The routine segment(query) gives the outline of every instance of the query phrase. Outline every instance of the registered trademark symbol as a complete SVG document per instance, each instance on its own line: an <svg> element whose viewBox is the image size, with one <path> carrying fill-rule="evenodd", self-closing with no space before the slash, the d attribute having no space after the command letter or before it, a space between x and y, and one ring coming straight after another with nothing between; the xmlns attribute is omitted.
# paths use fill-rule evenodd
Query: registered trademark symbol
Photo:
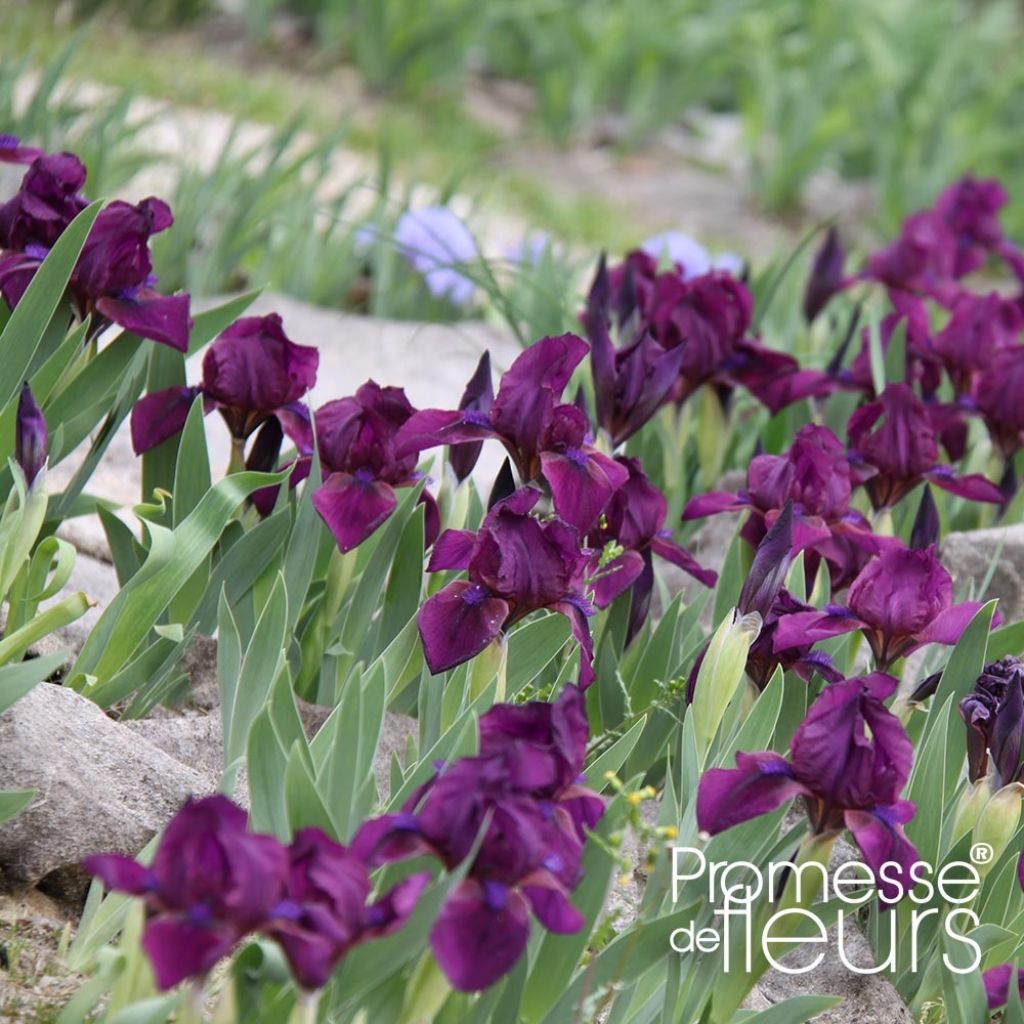
<svg viewBox="0 0 1024 1024"><path fill-rule="evenodd" d="M970 856L973 863L978 864L987 864L993 859L993 850L990 844L984 843L976 843L971 847Z"/></svg>

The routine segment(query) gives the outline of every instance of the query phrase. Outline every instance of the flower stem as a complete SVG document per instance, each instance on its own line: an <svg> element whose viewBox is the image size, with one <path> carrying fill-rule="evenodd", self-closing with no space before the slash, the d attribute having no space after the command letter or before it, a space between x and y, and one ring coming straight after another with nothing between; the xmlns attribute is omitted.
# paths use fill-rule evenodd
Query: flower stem
<svg viewBox="0 0 1024 1024"><path fill-rule="evenodd" d="M311 992L303 991L299 993L296 1003L289 1018L288 1024L316 1024L321 993L319 990Z"/></svg>

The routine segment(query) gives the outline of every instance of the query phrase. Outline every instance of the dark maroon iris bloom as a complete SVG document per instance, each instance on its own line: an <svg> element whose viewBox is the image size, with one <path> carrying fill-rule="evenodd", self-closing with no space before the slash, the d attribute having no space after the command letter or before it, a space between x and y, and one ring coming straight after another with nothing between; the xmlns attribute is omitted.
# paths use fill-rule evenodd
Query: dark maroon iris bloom
<svg viewBox="0 0 1024 1024"><path fill-rule="evenodd" d="M30 487L47 462L49 438L47 425L44 415L36 402L28 384L25 384L20 394L15 425L15 459L24 474L27 483Z"/></svg>
<svg viewBox="0 0 1024 1024"><path fill-rule="evenodd" d="M581 879L582 845L587 831L601 819L604 801L579 783L588 732L581 690L568 686L554 704L497 705L480 720L480 756L463 758L446 767L411 796L400 812L368 822L357 834L352 848L370 864L424 854L435 856L451 871L478 848L465 880L451 893L432 929L430 941L436 959L453 986L460 991L479 991L491 985L512 968L526 950L532 914L549 932L577 933L585 921L567 897Z"/></svg>
<svg viewBox="0 0 1024 1024"><path fill-rule="evenodd" d="M593 583L594 603L600 608L606 607L628 588L633 587L632 636L643 620L649 606L653 581L652 555L657 555L675 565L708 587L715 587L718 574L702 567L690 552L673 540L665 525L668 504L663 494L652 484L644 473L639 458L618 455L615 460L628 471L628 480L615 491L596 528L587 538L588 546L594 550L590 571ZM600 565L602 551L609 543L623 548L622 553L604 565Z"/></svg>
<svg viewBox="0 0 1024 1024"><path fill-rule="evenodd" d="M611 439L613 446L619 446L634 434L671 398L681 370L684 352L680 345L668 351L646 330L642 330L637 338L624 347L617 350L612 341L612 291L610 278L602 255L582 318L591 347L591 364L596 400L597 421Z"/></svg>
<svg viewBox="0 0 1024 1024"><path fill-rule="evenodd" d="M813 576L820 558L825 558L829 566L834 591L845 587L872 555L892 542L874 535L866 519L849 505L852 491L851 470L843 445L828 428L808 424L798 432L788 452L780 456L758 455L749 464L746 489L734 494L726 492L710 492L690 500L683 514L684 521L728 511L750 510L751 514L742 529L742 535L754 548L760 543L769 527L776 521L788 501L793 503L793 553L807 551L808 568Z"/></svg>
<svg viewBox="0 0 1024 1024"><path fill-rule="evenodd" d="M1005 458L1009 459L1024 446L1024 403L1021 399L1024 386L1024 347L1016 346L997 352L978 376L975 389L975 401L993 439Z"/></svg>
<svg viewBox="0 0 1024 1024"><path fill-rule="evenodd" d="M898 239L871 257L865 276L880 281L890 288L926 295L943 304L952 304L960 293L959 280L984 266L990 255L1000 256L1012 263L999 221L999 211L1007 201L1006 192L997 181L966 177L944 191L932 208L915 213L904 221Z"/></svg>
<svg viewBox="0 0 1024 1024"><path fill-rule="evenodd" d="M351 550L363 542L387 520L397 505L396 488L412 486L422 478L416 473L416 454L399 455L397 439L401 429L416 413L402 388L380 386L371 380L360 387L354 396L330 402L315 411L315 422L320 459L325 472L324 483L313 493L313 504L330 529L343 553ZM438 534L439 520L436 503L425 489L420 498L426 513L426 539L428 546Z"/></svg>
<svg viewBox="0 0 1024 1024"><path fill-rule="evenodd" d="M770 812L794 797L803 797L813 831L826 836L849 829L876 876L880 892L891 901L903 895L911 886L877 876L886 861L898 864L905 879L919 855L904 833L903 825L915 815L914 803L899 799L912 767L913 747L898 719L882 703L894 691L898 680L880 673L829 684L814 703L792 737L789 759L773 752L737 753L735 769L710 769L701 778L697 798L697 819L700 829L713 835L758 816Z"/></svg>
<svg viewBox="0 0 1024 1024"><path fill-rule="evenodd" d="M478 532L447 530L437 539L427 570L467 570L469 579L451 582L422 605L418 622L427 663L433 673L445 671L474 657L516 622L533 612L545 609L566 615L581 649L581 684L586 686L593 680L592 643L587 618L594 611L584 594L584 582L591 554L582 548L578 532L558 518L542 521L529 514L541 496L539 491L525 487L492 507Z"/></svg>
<svg viewBox="0 0 1024 1024"><path fill-rule="evenodd" d="M591 446L587 418L576 405L560 402L573 371L589 350L587 344L573 334L544 338L522 353L503 376L496 397L488 410L424 410L413 415L401 430L395 445L400 459L441 444L456 445L491 438L499 439L507 450L523 483L543 478L550 488L554 505L559 516L584 534L593 526L614 490L626 480L626 473L616 462Z"/></svg>
<svg viewBox="0 0 1024 1024"><path fill-rule="evenodd" d="M220 795L188 801L166 827L150 869L121 854L94 855L86 859L83 866L109 888L144 898L149 914L142 941L161 989L169 989L185 978L201 978L248 933L264 925L284 893L288 867L287 852L274 837L247 832L247 813L226 798Z"/></svg>
<svg viewBox="0 0 1024 1024"><path fill-rule="evenodd" d="M186 352L191 325L189 295L164 296L154 290L149 238L172 225L171 211L161 200L151 197L135 205L116 200L102 210L93 225L71 279L69 288L78 316L97 315L96 329L113 322L133 333ZM17 304L43 259L76 215L89 204L80 191L86 180L86 168L76 156L66 153L40 156L32 162L16 195L0 207L0 291L11 308Z"/></svg>
<svg viewBox="0 0 1024 1024"><path fill-rule="evenodd" d="M314 827L298 831L288 851L287 881L283 899L269 911L269 919L260 929L280 945L299 986L307 990L318 990L326 984L336 966L352 948L368 939L395 931L408 918L430 876L421 872L405 880L374 904L367 907L371 886L366 865L349 850Z"/></svg>
<svg viewBox="0 0 1024 1024"><path fill-rule="evenodd" d="M85 184L87 173L84 164L71 153L38 155L27 170L17 193L0 207L0 249L23 251L32 246L46 250L51 248L66 228L89 203L80 193Z"/></svg>
<svg viewBox="0 0 1024 1024"><path fill-rule="evenodd" d="M969 396L978 377L990 364L998 352L1018 346L1024 325L1024 314L1016 301L1007 299L994 292L981 296L965 292L956 298L948 324L934 337L934 348L940 357L958 395Z"/></svg>
<svg viewBox="0 0 1024 1024"><path fill-rule="evenodd" d="M706 274L684 281L676 274L663 274L657 279L647 319L654 336L664 348L684 347L676 398L682 399L717 376L751 326L753 299L745 285L725 271L712 271Z"/></svg>
<svg viewBox="0 0 1024 1024"><path fill-rule="evenodd" d="M951 467L938 464L938 447L931 417L926 407L906 383L895 383L887 386L877 401L868 404L855 411L848 423L849 445L861 475L874 508L879 509L895 505L918 484L926 480L945 490L970 500L1002 503L1003 496L998 486L979 474L957 477Z"/></svg>
<svg viewBox="0 0 1024 1024"><path fill-rule="evenodd" d="M834 295L842 289L844 282L845 251L840 241L837 229L833 226L828 230L822 243L815 255L805 290L803 302L803 312L808 323L812 322L825 307Z"/></svg>
<svg viewBox="0 0 1024 1024"><path fill-rule="evenodd" d="M150 236L168 229L174 221L169 207L159 199L149 197L136 205L115 201L101 211L88 237L71 281L71 292L82 316L93 312L135 334L186 352L191 325L189 296L184 293L168 296L158 293L153 287L152 262L149 247Z"/></svg>
<svg viewBox="0 0 1024 1024"><path fill-rule="evenodd" d="M969 777L972 783L980 780L993 771L993 792L1010 783L1024 780L1024 660L1011 656L987 664L976 682L974 691L960 701L960 713L967 727L967 746Z"/></svg>
<svg viewBox="0 0 1024 1024"><path fill-rule="evenodd" d="M955 644L981 606L979 602L952 603L952 579L937 559L934 548L915 550L898 546L885 550L864 568L850 586L846 606L832 605L823 612L815 611L791 615L780 621L774 640L775 651L806 645L859 629L867 639L879 668L883 670L900 658L928 643Z"/></svg>
<svg viewBox="0 0 1024 1024"><path fill-rule="evenodd" d="M1008 963L991 968L982 974L982 980L986 995L988 1007L991 1011L1006 1005L1009 995L1009 988L1012 980L1016 980L1020 996L1024 1000L1024 969L1019 968L1012 964Z"/></svg>
<svg viewBox="0 0 1024 1024"><path fill-rule="evenodd" d="M311 446L311 435L307 412L297 403L315 385L319 357L316 348L294 344L286 335L279 314L241 318L220 334L207 351L203 361L203 381L196 387L177 387L156 392L141 399L132 411L131 424L133 444L136 453L143 453L181 431L195 395L202 394L205 412L219 410L236 442L243 444L255 431L272 418L279 419L284 430L300 445Z"/></svg>

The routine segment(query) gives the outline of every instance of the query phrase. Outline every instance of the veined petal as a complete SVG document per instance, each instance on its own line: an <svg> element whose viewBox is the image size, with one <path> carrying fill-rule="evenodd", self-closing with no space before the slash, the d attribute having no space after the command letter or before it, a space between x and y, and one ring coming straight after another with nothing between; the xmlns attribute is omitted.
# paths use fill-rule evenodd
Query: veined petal
<svg viewBox="0 0 1024 1024"><path fill-rule="evenodd" d="M910 868L920 859L916 849L904 833L903 825L913 817L916 809L912 802L902 800L892 805L877 807L870 811L847 810L844 817L847 828L852 832L864 856L865 862L876 875L879 892L891 901L901 898L910 888ZM880 876L881 866L888 863L898 865L898 872L890 868L887 879ZM900 880L892 880L895 874Z"/></svg>
<svg viewBox="0 0 1024 1024"><path fill-rule="evenodd" d="M434 572L448 570L464 570L468 568L476 536L473 531L448 529L436 539L426 571Z"/></svg>
<svg viewBox="0 0 1024 1024"><path fill-rule="evenodd" d="M505 601L492 595L485 587L466 581L455 581L428 599L421 607L418 618L418 626L427 663L433 674L438 674L468 660L485 649L500 633L509 613L509 606Z"/></svg>
<svg viewBox="0 0 1024 1024"><path fill-rule="evenodd" d="M948 492L973 501L981 501L1000 504L1004 501L1004 496L999 486L980 474L971 474L964 476L956 476L949 467L939 466L924 475L928 480Z"/></svg>
<svg viewBox="0 0 1024 1024"><path fill-rule="evenodd" d="M161 916L149 921L143 932L142 945L152 965L158 987L162 990L170 989L187 978L201 978L223 957L231 951L239 937L233 930L212 925L200 925L192 923L184 916Z"/></svg>
<svg viewBox="0 0 1024 1024"><path fill-rule="evenodd" d="M689 501L682 515L683 522L694 519L729 511L740 511L749 507L749 502L732 493L724 492L708 492Z"/></svg>
<svg viewBox="0 0 1024 1024"><path fill-rule="evenodd" d="M496 892L486 899L484 885L471 880L460 884L445 903L431 931L430 944L439 965L455 989L465 992L480 991L490 986L513 967L525 950L529 936L529 916L525 898L514 890L506 890L500 895Z"/></svg>
<svg viewBox="0 0 1024 1024"><path fill-rule="evenodd" d="M558 515L584 535L592 529L613 494L629 478L628 470L616 461L589 447L585 446L564 452L541 452L541 462L544 475L551 488L554 505Z"/></svg>
<svg viewBox="0 0 1024 1024"><path fill-rule="evenodd" d="M382 481L357 474L333 473L314 493L312 499L313 505L335 537L342 552L350 551L367 539L393 512L397 502L392 486Z"/></svg>
<svg viewBox="0 0 1024 1024"><path fill-rule="evenodd" d="M737 768L733 769L714 768L705 772L700 781L697 798L697 820L700 831L715 835L745 821L772 811L791 798L809 791L793 777L791 764L782 756L772 752L740 753L736 755Z"/></svg>
<svg viewBox="0 0 1024 1024"><path fill-rule="evenodd" d="M939 613L916 638L920 645L928 643L938 643L946 645L955 645L966 628L983 605L982 602L967 601L953 606ZM993 625L998 625L994 619Z"/></svg>
<svg viewBox="0 0 1024 1024"><path fill-rule="evenodd" d="M592 585L594 604L599 608L606 608L635 581L643 570L644 565L643 558L637 551L626 551L620 556L598 569L596 556L592 575L596 576Z"/></svg>
<svg viewBox="0 0 1024 1024"><path fill-rule="evenodd" d="M177 434L183 429L193 401L199 390L192 387L174 387L146 395L134 405L131 415L131 432L133 448L136 454L142 454Z"/></svg>
<svg viewBox="0 0 1024 1024"><path fill-rule="evenodd" d="M773 651L778 652L790 648L808 645L855 630L862 626L862 622L850 613L837 609L831 612L800 612L784 616L779 620L773 640Z"/></svg>
<svg viewBox="0 0 1024 1024"><path fill-rule="evenodd" d="M428 409L414 413L400 428L395 437L395 453L399 460L433 447L479 441L496 436L488 421L486 414L452 410Z"/></svg>
<svg viewBox="0 0 1024 1024"><path fill-rule="evenodd" d="M190 296L185 293L168 296L162 295L152 289L142 288L132 298L104 296L95 303L97 311L126 330L141 337L164 344L180 352L187 352L192 321L190 317Z"/></svg>
<svg viewBox="0 0 1024 1024"><path fill-rule="evenodd" d="M650 543L651 550L659 556L687 573L709 588L713 588L717 584L718 575L715 571L704 568L688 550L668 537L655 536Z"/></svg>

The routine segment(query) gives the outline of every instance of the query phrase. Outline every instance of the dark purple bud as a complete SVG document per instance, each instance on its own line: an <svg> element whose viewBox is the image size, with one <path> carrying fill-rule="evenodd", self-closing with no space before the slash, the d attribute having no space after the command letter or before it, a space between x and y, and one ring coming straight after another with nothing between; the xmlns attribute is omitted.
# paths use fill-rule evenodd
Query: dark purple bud
<svg viewBox="0 0 1024 1024"><path fill-rule="evenodd" d="M485 351L466 387L458 407L460 412L469 412L486 417L494 400L489 352ZM483 447L482 440L453 445L449 451L449 461L458 481L463 481L472 473Z"/></svg>
<svg viewBox="0 0 1024 1024"><path fill-rule="evenodd" d="M245 466L247 470L252 471L269 473L276 470L284 435L280 421L275 417L270 417L259 430L255 440L246 458Z"/></svg>
<svg viewBox="0 0 1024 1024"><path fill-rule="evenodd" d="M489 510L512 495L516 489L515 475L509 458L505 458L492 486L488 497L487 506Z"/></svg>
<svg viewBox="0 0 1024 1024"><path fill-rule="evenodd" d="M34 398L27 382L21 392L18 405L15 432L15 459L25 476L26 482L30 487L46 463L48 452L48 430L45 418Z"/></svg>
<svg viewBox="0 0 1024 1024"><path fill-rule="evenodd" d="M938 510L930 486L924 485L921 498L912 528L910 538L910 548L918 550L929 548L937 544L940 538L941 526Z"/></svg>
<svg viewBox="0 0 1024 1024"><path fill-rule="evenodd" d="M783 584L792 560L792 532L793 512L792 501L787 501L783 510L758 546L751 568L743 585L738 601L738 610L743 614L757 612L765 621Z"/></svg>
<svg viewBox="0 0 1024 1024"><path fill-rule="evenodd" d="M803 310L806 321L812 323L830 300L842 288L845 257L845 252L839 239L837 228L833 225L828 231L814 258L804 294Z"/></svg>

